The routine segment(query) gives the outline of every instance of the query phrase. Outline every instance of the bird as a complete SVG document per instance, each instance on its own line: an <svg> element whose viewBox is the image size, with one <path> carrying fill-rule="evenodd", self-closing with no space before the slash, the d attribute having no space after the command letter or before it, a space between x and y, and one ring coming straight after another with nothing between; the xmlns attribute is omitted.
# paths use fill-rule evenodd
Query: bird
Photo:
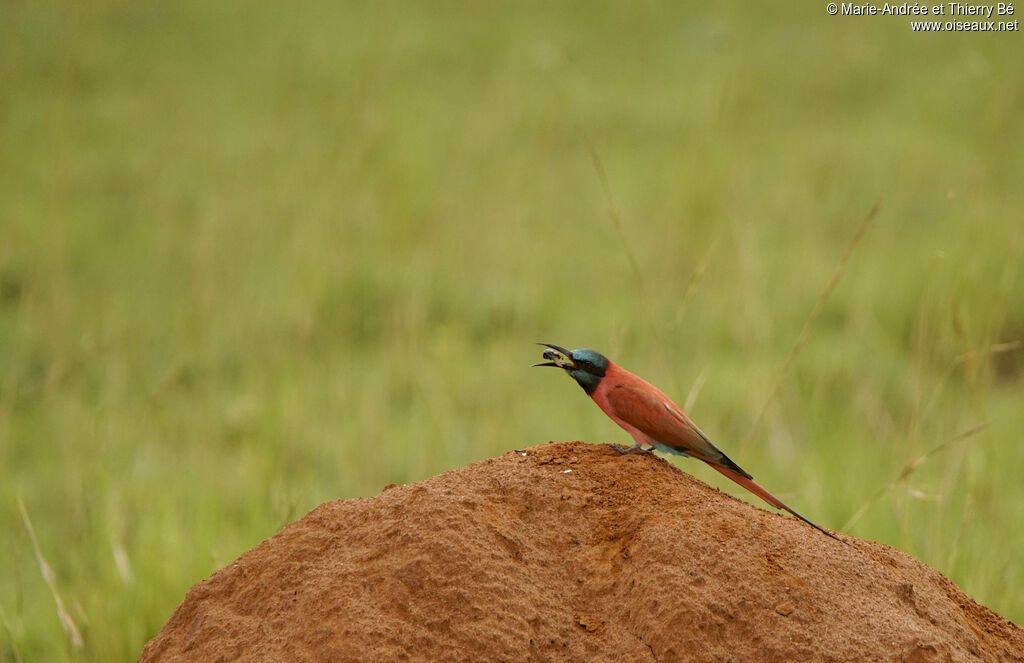
<svg viewBox="0 0 1024 663"><path fill-rule="evenodd" d="M838 541L843 540L802 516L754 481L753 477L718 449L681 409L658 388L617 365L596 351L586 348L571 350L550 343L537 343L547 348L543 353L544 362L532 366L561 368L576 381L605 414L634 438L632 447L609 446L623 454L639 451L651 453L655 450L695 458L704 462L728 478L776 508L783 509L813 528Z"/></svg>

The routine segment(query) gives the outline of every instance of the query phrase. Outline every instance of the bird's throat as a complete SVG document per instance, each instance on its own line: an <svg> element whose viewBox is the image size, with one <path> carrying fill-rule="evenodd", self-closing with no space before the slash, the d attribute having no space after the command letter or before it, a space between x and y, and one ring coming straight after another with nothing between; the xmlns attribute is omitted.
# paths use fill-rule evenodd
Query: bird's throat
<svg viewBox="0 0 1024 663"><path fill-rule="evenodd" d="M588 372L580 370L570 371L569 373L578 383L588 395L592 395L597 388L600 382L603 378Z"/></svg>

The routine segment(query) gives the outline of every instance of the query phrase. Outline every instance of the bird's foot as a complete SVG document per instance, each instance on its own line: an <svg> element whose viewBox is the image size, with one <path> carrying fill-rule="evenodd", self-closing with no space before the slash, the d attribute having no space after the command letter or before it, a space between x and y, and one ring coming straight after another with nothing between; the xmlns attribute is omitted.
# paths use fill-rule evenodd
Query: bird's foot
<svg viewBox="0 0 1024 663"><path fill-rule="evenodd" d="M653 455L653 449L645 449L639 444L637 443L629 447L624 447L617 445L611 444L610 447L621 454L630 454L635 452L639 452Z"/></svg>

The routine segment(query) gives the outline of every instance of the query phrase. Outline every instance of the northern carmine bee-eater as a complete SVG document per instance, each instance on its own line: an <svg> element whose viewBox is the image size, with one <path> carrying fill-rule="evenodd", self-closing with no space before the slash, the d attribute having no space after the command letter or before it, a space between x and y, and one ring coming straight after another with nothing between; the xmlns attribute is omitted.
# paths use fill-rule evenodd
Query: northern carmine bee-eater
<svg viewBox="0 0 1024 663"><path fill-rule="evenodd" d="M588 349L569 350L553 344L538 343L548 348L542 355L548 361L533 365L557 367L566 371L610 418L634 438L634 446L626 448L610 445L621 453L658 450L699 459L776 508L783 509L812 527L837 540L842 540L805 518L753 481L752 477L718 449L678 406L661 391L646 381L616 365L598 352Z"/></svg>

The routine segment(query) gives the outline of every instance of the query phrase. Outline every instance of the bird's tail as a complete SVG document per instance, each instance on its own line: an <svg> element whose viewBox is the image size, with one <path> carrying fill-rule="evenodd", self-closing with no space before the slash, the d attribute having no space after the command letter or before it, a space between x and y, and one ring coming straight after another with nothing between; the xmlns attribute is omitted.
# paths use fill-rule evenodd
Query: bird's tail
<svg viewBox="0 0 1024 663"><path fill-rule="evenodd" d="M785 510L797 518L814 528L832 538L841 541L838 537L799 514L754 481L751 477L742 475L727 467L722 466L712 463L712 467L733 481L759 497L774 507Z"/></svg>

